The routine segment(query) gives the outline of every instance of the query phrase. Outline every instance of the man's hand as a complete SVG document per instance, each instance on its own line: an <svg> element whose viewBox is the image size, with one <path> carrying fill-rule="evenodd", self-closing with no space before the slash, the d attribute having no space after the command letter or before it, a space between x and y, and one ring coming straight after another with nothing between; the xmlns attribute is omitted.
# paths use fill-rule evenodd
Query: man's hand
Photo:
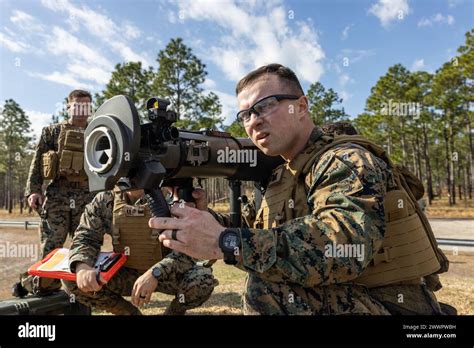
<svg viewBox="0 0 474 348"><path fill-rule="evenodd" d="M34 193L28 196L28 206L35 210L42 206L44 200L44 196L40 194L36 193Z"/></svg>
<svg viewBox="0 0 474 348"><path fill-rule="evenodd" d="M92 292L99 291L105 283L102 278L101 280L102 284L100 286L97 280L97 274L95 270L87 264L83 263L79 263L76 267L76 282L78 287L81 291L88 292Z"/></svg>
<svg viewBox="0 0 474 348"><path fill-rule="evenodd" d="M146 304L150 301L152 293L154 292L158 284L158 280L152 275L152 271L150 269L137 279L134 284L131 297L132 303L136 306L141 306Z"/></svg>
<svg viewBox="0 0 474 348"><path fill-rule="evenodd" d="M171 209L171 214L178 218L154 218L150 219L149 224L150 228L165 230L161 234L159 238L163 245L176 251L184 253L192 257L203 260L210 259L223 259L223 254L218 245L218 240L221 233L225 228L219 224L209 212L186 206L181 206L175 203ZM177 230L175 234L177 240L172 240L173 230Z"/></svg>

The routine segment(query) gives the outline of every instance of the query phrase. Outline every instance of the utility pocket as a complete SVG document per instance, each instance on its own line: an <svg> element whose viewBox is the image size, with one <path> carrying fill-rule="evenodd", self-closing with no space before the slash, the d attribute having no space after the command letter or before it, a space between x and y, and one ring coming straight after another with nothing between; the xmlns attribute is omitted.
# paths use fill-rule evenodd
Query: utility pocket
<svg viewBox="0 0 474 348"><path fill-rule="evenodd" d="M62 171L68 171L73 168L72 167L73 157L73 152L68 150L63 150L61 154L61 157L59 165L59 169Z"/></svg>
<svg viewBox="0 0 474 348"><path fill-rule="evenodd" d="M58 155L55 151L51 150L49 150L49 151L43 154L42 157L42 168L41 173L44 180L51 180L55 178L58 171Z"/></svg>
<svg viewBox="0 0 474 348"><path fill-rule="evenodd" d="M72 168L74 171L74 172L78 173L83 170L84 158L83 158L84 156L83 152L73 152Z"/></svg>
<svg viewBox="0 0 474 348"><path fill-rule="evenodd" d="M64 146L65 149L74 151L78 151L82 152L84 148L84 134L81 132L73 130L68 130L66 133L65 139Z"/></svg>

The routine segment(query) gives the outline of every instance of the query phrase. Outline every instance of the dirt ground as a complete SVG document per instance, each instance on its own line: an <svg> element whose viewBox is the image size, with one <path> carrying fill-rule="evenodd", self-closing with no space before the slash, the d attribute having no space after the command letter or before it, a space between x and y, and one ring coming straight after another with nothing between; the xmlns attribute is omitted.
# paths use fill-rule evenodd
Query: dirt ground
<svg viewBox="0 0 474 348"><path fill-rule="evenodd" d="M474 218L474 200L458 200L456 205L449 207L447 198L442 198L440 199L433 200L431 205L426 207L426 213L429 218ZM427 201L426 197L425 199L426 203Z"/></svg>
<svg viewBox="0 0 474 348"><path fill-rule="evenodd" d="M457 255L447 255L451 263L449 272L440 276L444 287L435 294L439 300L454 306L458 309L459 314L466 315L474 315L474 254L465 254L461 253ZM214 266L214 274L219 281L219 283L211 297L202 307L189 311L189 314L236 315L241 313L241 295L244 289L245 273L233 267L229 267L222 262L217 262ZM30 258L0 257L0 299L11 298L10 287L17 280L20 273L24 271L35 261ZM37 246L38 235L37 228L30 228L25 231L23 227L0 227L0 244L14 243L32 246ZM142 310L146 314L161 314L171 299L171 296L160 294L154 294L150 303ZM111 250L110 239L106 239L103 250ZM99 311L94 314L105 314ZM68 239L66 248L70 243Z"/></svg>

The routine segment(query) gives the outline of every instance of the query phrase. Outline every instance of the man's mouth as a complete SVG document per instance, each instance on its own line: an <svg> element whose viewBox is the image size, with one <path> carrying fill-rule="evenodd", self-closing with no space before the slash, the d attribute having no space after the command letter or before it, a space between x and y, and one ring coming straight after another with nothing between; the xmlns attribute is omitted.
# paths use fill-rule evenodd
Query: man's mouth
<svg viewBox="0 0 474 348"><path fill-rule="evenodd" d="M269 133L261 133L257 135L256 138L257 141L267 138L269 135Z"/></svg>

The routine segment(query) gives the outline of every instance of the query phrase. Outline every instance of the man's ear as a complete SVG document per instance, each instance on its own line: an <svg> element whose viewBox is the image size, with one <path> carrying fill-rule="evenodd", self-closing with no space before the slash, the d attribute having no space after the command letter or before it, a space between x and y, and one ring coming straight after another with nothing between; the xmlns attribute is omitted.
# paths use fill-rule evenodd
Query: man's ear
<svg viewBox="0 0 474 348"><path fill-rule="evenodd" d="M297 107L298 109L298 114L299 116L303 116L309 113L309 102L306 96L302 96L298 101Z"/></svg>

